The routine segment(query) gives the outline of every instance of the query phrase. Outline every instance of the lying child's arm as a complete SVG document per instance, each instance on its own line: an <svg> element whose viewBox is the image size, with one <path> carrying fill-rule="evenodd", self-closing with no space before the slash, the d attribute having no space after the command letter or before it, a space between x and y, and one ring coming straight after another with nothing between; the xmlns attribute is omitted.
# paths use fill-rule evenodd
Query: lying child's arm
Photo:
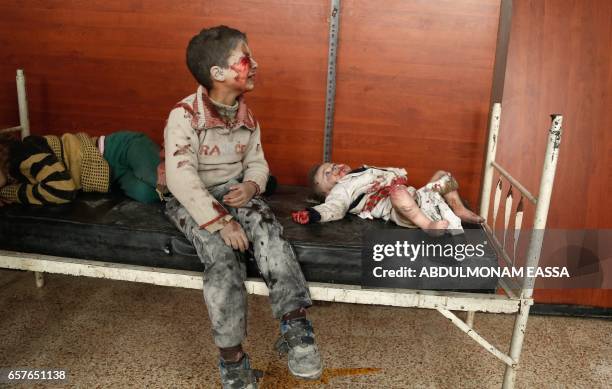
<svg viewBox="0 0 612 389"><path fill-rule="evenodd" d="M292 212L292 218L296 223L303 224L307 224L319 222L327 222L342 219L348 211L351 200L350 195L344 186L337 183L326 198L324 203L318 205L301 211Z"/></svg>
<svg viewBox="0 0 612 389"><path fill-rule="evenodd" d="M66 167L55 155L41 136L30 136L16 146L14 152L16 158L14 163L19 163L20 174L30 182L4 185L0 190L0 200L5 203L18 203L32 205L64 204L75 200L77 188Z"/></svg>

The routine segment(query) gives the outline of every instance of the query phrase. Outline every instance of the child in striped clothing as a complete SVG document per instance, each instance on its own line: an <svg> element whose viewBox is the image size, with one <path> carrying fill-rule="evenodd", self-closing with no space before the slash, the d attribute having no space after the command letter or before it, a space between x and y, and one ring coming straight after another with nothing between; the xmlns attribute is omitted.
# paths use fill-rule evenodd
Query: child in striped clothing
<svg viewBox="0 0 612 389"><path fill-rule="evenodd" d="M29 136L20 141L5 135L0 138L0 205L6 203L18 203L32 205L64 204L73 201L78 191L108 193L112 186L116 186L128 196L136 200L147 203L160 201L159 190L163 190L165 184L160 162L160 148L143 133L124 131L120 131L99 138L90 136L84 133L41 136Z"/></svg>

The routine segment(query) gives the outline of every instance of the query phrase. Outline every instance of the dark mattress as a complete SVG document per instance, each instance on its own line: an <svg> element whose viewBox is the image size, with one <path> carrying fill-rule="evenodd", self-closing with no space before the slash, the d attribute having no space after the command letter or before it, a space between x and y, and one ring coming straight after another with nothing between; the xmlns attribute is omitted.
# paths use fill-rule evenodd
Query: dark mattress
<svg viewBox="0 0 612 389"><path fill-rule="evenodd" d="M187 270L201 271L203 267L191 245L163 214L163 206L142 204L118 195L81 194L75 203L44 208L13 205L0 208L0 249L128 264ZM364 233L368 231L398 228L394 224L377 221L365 221L351 214L341 221L304 226L292 223L290 211L310 206L307 189L303 187L280 186L275 194L266 198L284 228L284 235L293 246L307 281L360 285L361 281L361 252ZM495 290L497 280L489 278L476 280L458 280L454 283L441 285L434 279L421 280L405 287L425 289L456 289ZM452 266L497 266L497 259L493 250L489 250L483 258L467 258L461 262L455 262ZM249 276L258 276L257 268L254 261L249 259ZM480 226L470 226L480 235L484 237L484 232Z"/></svg>

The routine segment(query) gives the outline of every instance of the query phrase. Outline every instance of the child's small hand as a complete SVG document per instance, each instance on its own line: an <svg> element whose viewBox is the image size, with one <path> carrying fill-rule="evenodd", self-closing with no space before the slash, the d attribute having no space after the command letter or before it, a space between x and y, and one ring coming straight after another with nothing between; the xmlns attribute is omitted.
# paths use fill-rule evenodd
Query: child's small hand
<svg viewBox="0 0 612 389"><path fill-rule="evenodd" d="M0 188L4 187L8 182L8 178L6 174L0 168Z"/></svg>
<svg viewBox="0 0 612 389"><path fill-rule="evenodd" d="M249 247L249 243L245 233L242 227L239 223L234 220L231 220L220 231L220 234L225 244L231 247L235 250L239 250L244 253Z"/></svg>
<svg viewBox="0 0 612 389"><path fill-rule="evenodd" d="M223 201L226 205L237 208L244 206L247 202L251 200L256 193L257 189L253 183L249 181L236 185L231 186L229 192L223 197Z"/></svg>
<svg viewBox="0 0 612 389"><path fill-rule="evenodd" d="M299 211L295 211L291 213L293 221L299 224L309 224L310 220L309 212L306 210L301 210Z"/></svg>

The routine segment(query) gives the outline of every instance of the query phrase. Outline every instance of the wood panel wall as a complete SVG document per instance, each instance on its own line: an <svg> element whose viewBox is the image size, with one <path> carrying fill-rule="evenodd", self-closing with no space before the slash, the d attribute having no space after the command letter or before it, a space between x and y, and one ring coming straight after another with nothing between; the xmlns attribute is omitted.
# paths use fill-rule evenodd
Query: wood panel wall
<svg viewBox="0 0 612 389"><path fill-rule="evenodd" d="M498 159L533 193L537 193L550 119L548 113L560 113L564 115L564 127L556 178L548 220L548 227L568 229L612 229L612 202L609 197L612 192L612 61L612 3L608 0L514 0L511 33L502 109L502 118L498 151ZM576 290L536 291L535 296L538 302L548 302L612 307L612 291L603 289ZM612 276L612 262L601 257L600 262L601 269L607 269L607 277Z"/></svg>
<svg viewBox="0 0 612 389"><path fill-rule="evenodd" d="M265 151L275 174L285 183L303 183L307 166L321 157L327 51L327 1L300 0L288 2L280 0L202 1L180 0L89 0L85 1L49 0L0 1L0 44L3 60L0 64L0 123L16 124L17 118L14 78L16 68L23 68L26 74L33 133L58 133L83 129L98 134L124 129L144 131L161 143L166 117L176 102L195 91L197 85L185 66L185 49L189 39L203 27L226 24L247 32L249 42L260 67L255 91L248 95L247 100L262 125Z"/></svg>
<svg viewBox="0 0 612 389"><path fill-rule="evenodd" d="M449 170L458 178L461 193L474 207L478 200L493 71L500 0L448 1L417 1L391 0L381 3L363 0L343 0L338 61L338 83L333 158L354 165L365 163L377 166L400 166L406 168L411 182L416 188L426 183L434 172L440 169Z"/></svg>
<svg viewBox="0 0 612 389"><path fill-rule="evenodd" d="M107 1L27 0L1 2L0 45L5 56L0 66L0 122L17 122L13 76L17 66L26 69L33 133L54 133L84 129L97 134L122 129L142 130L161 142L164 122L173 103L194 91L195 86L184 64L184 50L188 39L202 27L225 23L246 31L260 68L256 89L247 98L262 126L264 147L274 173L285 183L305 184L308 167L322 159L329 1L286 1L274 0L221 1L115 0ZM470 202L475 205L477 199L496 35L499 0L426 1L422 0L388 1L382 6L362 0L346 0L342 2L335 146L334 158L358 164L405 166L416 185L422 185L435 169L449 169L457 175Z"/></svg>

